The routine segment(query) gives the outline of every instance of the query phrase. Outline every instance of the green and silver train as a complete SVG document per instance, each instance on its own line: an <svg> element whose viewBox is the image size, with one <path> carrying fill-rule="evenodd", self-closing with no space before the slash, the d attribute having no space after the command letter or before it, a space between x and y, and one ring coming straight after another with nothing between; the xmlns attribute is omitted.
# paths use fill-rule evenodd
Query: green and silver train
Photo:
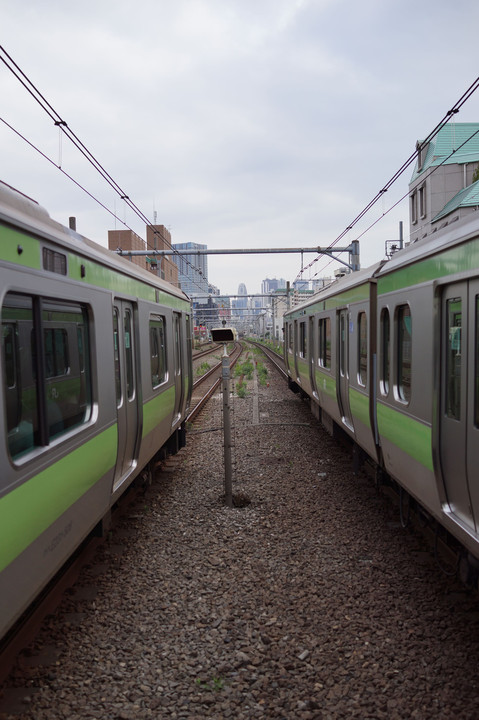
<svg viewBox="0 0 479 720"><path fill-rule="evenodd" d="M192 388L191 305L186 295L166 282L57 223L35 202L0 182L0 299L2 330L1 372L0 517L0 639L5 634L90 532L107 522L112 506L137 476L148 473L161 452L175 452L184 444L186 415Z"/></svg>
<svg viewBox="0 0 479 720"><path fill-rule="evenodd" d="M345 276L286 314L284 326L285 357L291 389L309 396L313 412L331 432L340 427L352 439L361 452L368 455L466 549L464 556L468 574L478 567L479 541L479 222L469 216L396 253L390 260Z"/></svg>

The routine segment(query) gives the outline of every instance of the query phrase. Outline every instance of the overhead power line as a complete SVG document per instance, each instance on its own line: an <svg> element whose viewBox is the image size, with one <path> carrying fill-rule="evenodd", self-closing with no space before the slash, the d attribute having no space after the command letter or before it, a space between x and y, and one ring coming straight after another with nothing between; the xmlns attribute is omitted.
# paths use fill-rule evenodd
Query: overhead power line
<svg viewBox="0 0 479 720"><path fill-rule="evenodd" d="M0 58L5 65L52 120L59 129L73 144L134 213L148 226L152 226L151 222L131 199L127 193L113 178L73 131L67 123L32 82L8 53L3 46L0 46ZM420 151L438 134L440 130L461 108L479 87L479 76L470 86L436 126L382 188L326 249L331 250L372 208L416 159ZM79 183L7 123L3 120L5 124L26 141L94 200L116 218L115 214L89 192ZM295 279L296 280L309 268L317 262L322 255L318 256L299 272ZM199 270L184 256L181 260L194 270ZM162 238L165 243L176 255L176 250L166 239ZM153 233L159 234L157 230ZM129 226L120 220L127 227Z"/></svg>
<svg viewBox="0 0 479 720"><path fill-rule="evenodd" d="M4 64L51 119L60 130L72 143L102 177L114 191L146 225L152 227L152 224L147 217L131 199L127 193L113 178L73 131L68 124L16 63L3 46L0 46L0 59ZM101 206L131 230L127 224L122 221L110 210L67 173L17 131L8 123L2 119L5 124L50 162L54 165ZM199 270L186 259L182 258L184 262L194 270ZM172 244L162 237L165 244L175 253ZM158 231L153 229L154 235L159 235Z"/></svg>
<svg viewBox="0 0 479 720"><path fill-rule="evenodd" d="M331 248L335 246L369 211L384 195L398 179L412 164L417 158L422 149L438 134L441 129L452 117L458 113L463 105L473 94L479 88L479 76L474 81L454 105L423 141L419 143L415 150L377 194L373 198L354 219L338 236L328 247ZM296 277L295 281L299 278L301 274L319 260L320 255L301 270Z"/></svg>

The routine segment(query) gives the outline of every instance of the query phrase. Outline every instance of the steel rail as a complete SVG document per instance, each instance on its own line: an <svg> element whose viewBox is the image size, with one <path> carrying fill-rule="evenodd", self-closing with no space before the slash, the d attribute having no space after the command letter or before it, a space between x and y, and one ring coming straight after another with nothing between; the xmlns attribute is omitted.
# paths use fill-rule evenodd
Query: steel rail
<svg viewBox="0 0 479 720"><path fill-rule="evenodd" d="M189 412L186 419L187 423L191 423L196 417L219 387L222 380L222 363L220 362L206 373L193 384L193 391L197 390L205 381L216 373L218 374L218 378L213 383L204 395L200 396L199 400L195 402L193 407ZM230 358L230 368L234 367L243 350L242 344L237 342L229 356Z"/></svg>

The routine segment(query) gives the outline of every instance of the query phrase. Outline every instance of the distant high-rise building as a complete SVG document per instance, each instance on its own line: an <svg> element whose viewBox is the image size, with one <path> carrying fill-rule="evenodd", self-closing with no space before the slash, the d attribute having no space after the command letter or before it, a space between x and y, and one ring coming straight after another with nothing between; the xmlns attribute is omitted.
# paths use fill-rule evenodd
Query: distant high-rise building
<svg viewBox="0 0 479 720"><path fill-rule="evenodd" d="M181 288L189 297L204 294L208 295L208 278L207 255L198 255L194 250L207 250L207 245L190 242L187 243L178 243L173 245L173 249L178 250L191 250L191 254L173 255L173 259L178 268L178 277Z"/></svg>
<svg viewBox="0 0 479 720"><path fill-rule="evenodd" d="M233 302L232 306L235 311L235 314L240 317L243 317L248 306L247 289L245 283L239 283L237 297Z"/></svg>
<svg viewBox="0 0 479 720"><path fill-rule="evenodd" d="M267 278L262 281L261 288L261 293L265 295L270 294L268 293L274 292L280 289L286 289L286 281L282 278L279 279L275 278L269 279L271 278Z"/></svg>

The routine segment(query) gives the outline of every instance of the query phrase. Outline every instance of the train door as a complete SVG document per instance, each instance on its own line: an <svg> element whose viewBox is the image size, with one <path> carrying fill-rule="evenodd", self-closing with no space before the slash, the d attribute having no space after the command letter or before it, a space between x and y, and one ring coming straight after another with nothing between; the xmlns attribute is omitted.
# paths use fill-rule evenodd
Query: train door
<svg viewBox="0 0 479 720"><path fill-rule="evenodd" d="M294 342L294 365L295 375L294 380L300 383L299 376L298 358L299 352L299 324L297 320L294 320L293 332Z"/></svg>
<svg viewBox="0 0 479 720"><path fill-rule="evenodd" d="M116 299L114 303L113 314L114 352L117 412L118 436L118 455L113 490L117 489L136 465L139 427L139 418L137 376L137 361L136 354L134 309L132 303Z"/></svg>
<svg viewBox="0 0 479 720"><path fill-rule="evenodd" d="M452 284L444 292L442 299L441 397L439 439L439 454L448 502L454 515L469 527L475 529L476 525L475 514L479 509L479 404L479 281Z"/></svg>
<svg viewBox="0 0 479 720"><path fill-rule="evenodd" d="M183 336L181 320L181 314L174 312L173 317L174 349L174 366L175 388L175 404L172 427L176 425L181 418L185 396L183 384Z"/></svg>
<svg viewBox="0 0 479 720"><path fill-rule="evenodd" d="M314 397L318 400L318 395L316 383L317 346L316 340L317 336L315 332L315 317L310 315L309 320L308 336L309 348L309 367L311 391Z"/></svg>
<svg viewBox="0 0 479 720"><path fill-rule="evenodd" d="M338 338L339 345L338 352L338 381L339 395L338 399L341 411L343 422L351 429L353 429L351 418L349 399L349 332L350 312L345 309L338 312L338 323L339 327Z"/></svg>

